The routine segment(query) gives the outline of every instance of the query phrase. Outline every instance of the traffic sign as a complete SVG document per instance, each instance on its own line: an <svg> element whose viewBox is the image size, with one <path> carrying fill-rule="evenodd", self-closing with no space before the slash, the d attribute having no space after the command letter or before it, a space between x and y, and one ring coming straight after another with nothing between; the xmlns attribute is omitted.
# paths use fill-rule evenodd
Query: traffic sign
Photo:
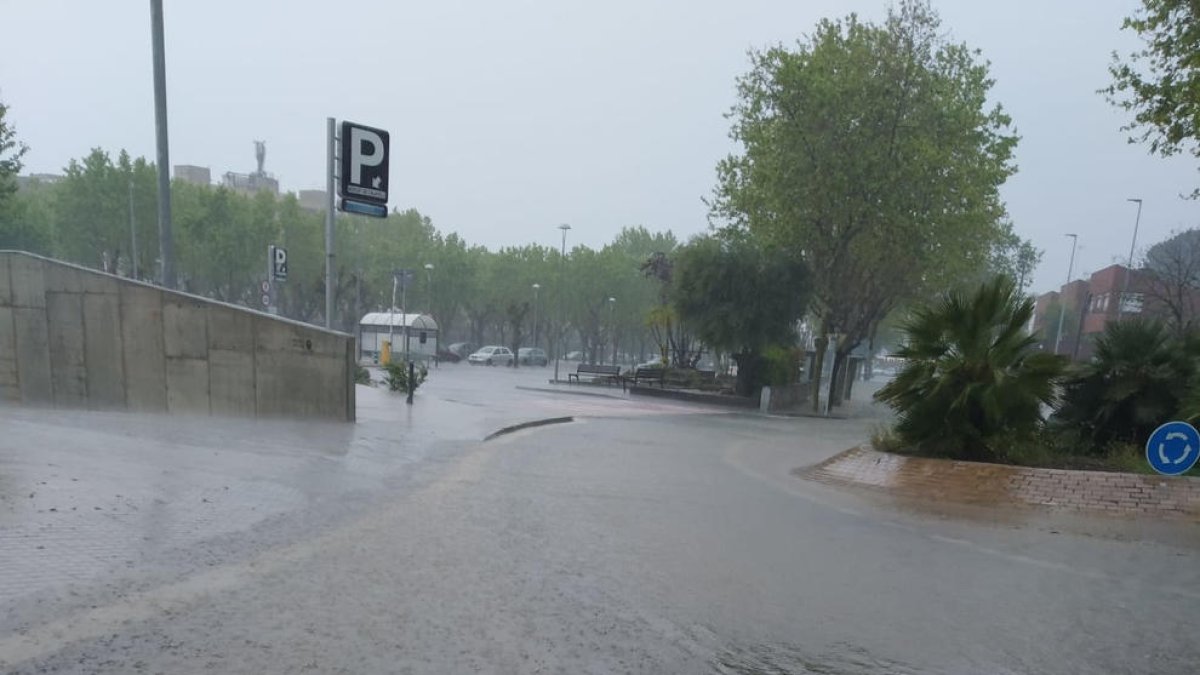
<svg viewBox="0 0 1200 675"><path fill-rule="evenodd" d="M393 273L395 280L401 288L405 288L412 283L415 277L415 271L408 269L396 269Z"/></svg>
<svg viewBox="0 0 1200 675"><path fill-rule="evenodd" d="M343 199L355 202L386 206L388 200L389 146L389 135L387 131L343 120L341 127L341 162L338 193Z"/></svg>
<svg viewBox="0 0 1200 675"><path fill-rule="evenodd" d="M263 280L260 285L261 292L265 294L269 293L271 289L271 285L270 281Z"/></svg>
<svg viewBox="0 0 1200 675"><path fill-rule="evenodd" d="M1156 472L1166 475L1180 475L1191 469L1200 457L1200 433L1191 424L1181 421L1172 421L1159 426L1149 437L1146 444L1146 456L1150 465Z"/></svg>
<svg viewBox="0 0 1200 675"><path fill-rule="evenodd" d="M267 294L263 294L261 297L261 301L264 307L270 307L270 296Z"/></svg>
<svg viewBox="0 0 1200 675"><path fill-rule="evenodd" d="M272 281L286 281L288 274L288 265L286 248L273 245L269 245L269 255L271 266ZM267 292L266 288L263 292Z"/></svg>

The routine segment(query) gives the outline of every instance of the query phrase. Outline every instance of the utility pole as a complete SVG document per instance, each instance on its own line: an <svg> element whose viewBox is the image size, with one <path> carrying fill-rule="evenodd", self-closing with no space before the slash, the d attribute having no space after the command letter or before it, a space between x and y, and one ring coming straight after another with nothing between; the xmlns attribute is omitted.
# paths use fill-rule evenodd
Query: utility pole
<svg viewBox="0 0 1200 675"><path fill-rule="evenodd" d="M610 339L612 343L612 365L616 366L617 358L616 327L614 314L616 299L615 297L609 297L608 299L610 319Z"/></svg>
<svg viewBox="0 0 1200 675"><path fill-rule="evenodd" d="M1130 198L1126 201L1137 203L1137 212L1127 268L1122 291L1118 304L1118 321L1124 313L1124 308L1129 286L1129 279L1133 272L1134 256L1142 208L1142 198Z"/></svg>
<svg viewBox="0 0 1200 675"><path fill-rule="evenodd" d="M1060 294L1060 308L1058 324L1055 341L1054 353L1058 355L1062 337L1062 332L1066 310L1066 299L1065 294ZM1067 284L1069 287L1073 273L1073 261L1075 256L1078 234L1066 234L1065 236L1072 238L1072 246L1067 278Z"/></svg>
<svg viewBox="0 0 1200 675"><path fill-rule="evenodd" d="M538 313L539 291L541 286L538 282L531 285L534 292L534 300L533 337L533 347L538 348Z"/></svg>
<svg viewBox="0 0 1200 675"><path fill-rule="evenodd" d="M139 279L138 262L138 252L137 243L136 224L134 212L134 185L131 179L128 186L128 200L129 216L131 239L131 275L134 280Z"/></svg>
<svg viewBox="0 0 1200 675"><path fill-rule="evenodd" d="M555 366L554 380L557 382L559 378L559 362L561 351L561 346L564 320L563 301L565 282L564 278L565 262L565 243L567 231L571 229L570 225L565 223L558 226L562 233L562 245L560 256L557 312L559 316L559 325L554 336Z"/></svg>
<svg viewBox="0 0 1200 675"><path fill-rule="evenodd" d="M336 120L330 116L327 120L327 165L325 238L326 250L325 307L325 328L333 329L334 298L334 265L335 261L334 242L335 198L334 194L335 186L335 173L337 162L337 143Z"/></svg>
<svg viewBox="0 0 1200 675"><path fill-rule="evenodd" d="M155 110L158 216L162 286L174 289L177 281L174 259L171 213L167 110L166 101L165 60L162 0L151 0L153 71Z"/></svg>

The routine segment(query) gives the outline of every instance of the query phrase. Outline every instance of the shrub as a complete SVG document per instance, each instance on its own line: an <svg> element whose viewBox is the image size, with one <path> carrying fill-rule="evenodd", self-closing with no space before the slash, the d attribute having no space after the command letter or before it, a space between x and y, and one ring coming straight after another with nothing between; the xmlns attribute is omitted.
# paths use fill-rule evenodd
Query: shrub
<svg viewBox="0 0 1200 675"><path fill-rule="evenodd" d="M1200 411L1196 379L1196 340L1192 338L1177 339L1160 323L1134 318L1108 324L1097 342L1093 361L1076 367L1065 384L1062 404L1053 419L1057 426L1078 429L1088 442L1084 450L1101 455L1112 442L1141 443L1157 426L1178 416L1195 419Z"/></svg>
<svg viewBox="0 0 1200 675"><path fill-rule="evenodd" d="M764 366L763 371L763 384L771 386L783 386L791 384L796 381L800 373L802 351L798 349L775 345L767 348L763 353Z"/></svg>
<svg viewBox="0 0 1200 675"><path fill-rule="evenodd" d="M408 364L401 361L390 363L384 367L386 374L384 380L390 391L408 391ZM415 366L412 390L414 391L427 379L428 373L427 367L423 365Z"/></svg>
<svg viewBox="0 0 1200 675"><path fill-rule="evenodd" d="M355 383L367 385L371 384L371 379L369 370L360 365L356 365L355 372Z"/></svg>
<svg viewBox="0 0 1200 675"><path fill-rule="evenodd" d="M1039 427L1042 406L1051 403L1064 363L1063 358L1036 350L1037 339L1024 331L1035 309L1031 300L1021 297L1010 279L999 277L968 294L953 291L934 304L918 309L902 327L904 346L896 353L906 361L898 375L875 395L897 412L896 434L921 454L976 460L998 459L988 442L1004 434L1030 434Z"/></svg>

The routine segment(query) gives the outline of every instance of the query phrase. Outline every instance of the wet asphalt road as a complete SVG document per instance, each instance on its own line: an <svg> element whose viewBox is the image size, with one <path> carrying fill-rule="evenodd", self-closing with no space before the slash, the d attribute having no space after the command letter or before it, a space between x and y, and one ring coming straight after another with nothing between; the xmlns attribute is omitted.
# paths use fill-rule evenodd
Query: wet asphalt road
<svg viewBox="0 0 1200 675"><path fill-rule="evenodd" d="M84 414L65 420L44 412L0 410L0 672L833 673L1195 673L1200 665L1200 541L1195 526L1053 520L1027 515L920 511L802 481L788 472L864 440L872 420L765 419L675 404L517 390L513 385L544 386L544 373L458 368L438 372L411 412L380 391L360 393L361 421L355 428ZM577 421L479 442L487 432L508 422L571 414Z"/></svg>

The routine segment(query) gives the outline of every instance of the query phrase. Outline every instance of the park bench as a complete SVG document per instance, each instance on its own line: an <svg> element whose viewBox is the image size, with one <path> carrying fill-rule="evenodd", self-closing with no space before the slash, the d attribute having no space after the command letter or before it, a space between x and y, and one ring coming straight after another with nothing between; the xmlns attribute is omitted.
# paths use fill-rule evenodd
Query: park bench
<svg viewBox="0 0 1200 675"><path fill-rule="evenodd" d="M661 387L665 387L665 379L666 369L661 367L638 367L635 371L632 377L626 379L636 386L642 381L647 381L653 384L656 380Z"/></svg>
<svg viewBox="0 0 1200 675"><path fill-rule="evenodd" d="M580 376L589 376L593 381L598 379L603 380L608 384L616 383L620 381L620 366L612 365L584 364L579 364L575 373L568 373L568 382L580 382Z"/></svg>

